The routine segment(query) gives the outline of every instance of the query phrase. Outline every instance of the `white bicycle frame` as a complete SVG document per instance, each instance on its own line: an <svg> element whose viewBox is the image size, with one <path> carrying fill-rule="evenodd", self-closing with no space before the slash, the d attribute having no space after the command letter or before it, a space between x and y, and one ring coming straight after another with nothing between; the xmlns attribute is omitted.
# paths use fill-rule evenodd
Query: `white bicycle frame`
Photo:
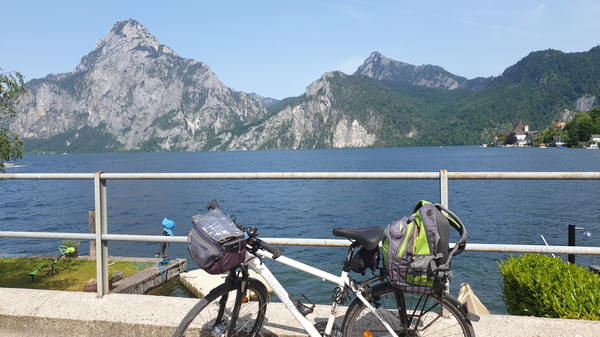
<svg viewBox="0 0 600 337"><path fill-rule="evenodd" d="M339 277L332 274L282 255L275 260L270 252L259 250L257 254L264 257L317 277L341 287L348 286L357 298L366 305L373 314L380 320L390 333L391 337L398 337L391 326L371 304L365 299L360 290L353 287L348 276L348 272L343 271ZM264 278L281 301L297 320L311 337L321 337L321 335L308 319L303 315L289 298L288 293L264 263L251 254L247 253L246 260L251 268ZM332 306L326 327L325 334L330 335L334 324L339 304L334 302Z"/></svg>

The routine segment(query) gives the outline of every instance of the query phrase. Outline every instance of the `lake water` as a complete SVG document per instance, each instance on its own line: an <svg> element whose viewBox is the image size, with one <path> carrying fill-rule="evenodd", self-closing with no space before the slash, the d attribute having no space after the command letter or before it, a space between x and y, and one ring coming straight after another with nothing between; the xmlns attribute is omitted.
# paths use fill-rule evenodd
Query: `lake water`
<svg viewBox="0 0 600 337"><path fill-rule="evenodd" d="M332 238L331 229L335 227L385 226L392 221L410 214L415 203L422 199L439 202L438 180L236 180L232 181L107 181L109 233L161 235L161 221L165 216L176 222L175 235L186 235L191 228L191 216L205 211L208 200L217 199L223 209L245 225L257 226L262 237ZM600 167L600 151L567 149L453 147L221 152L88 154L72 155L29 155L5 170L9 173L169 172L303 172L316 171L377 172L436 172L443 169L453 172L597 171ZM465 222L471 243L520 244L543 244L540 234L552 245L567 245L567 225L572 224L592 232L592 237L586 238L578 233L577 244L583 246L600 246L600 230L598 205L600 181L485 181L449 180L449 207ZM0 230L23 231L88 232L88 212L94 208L93 181L0 180ZM497 263L508 258L509 254L466 252L453 259L454 279L451 291L456 295L461 282L469 282L483 303L495 314L505 313L500 287L501 281ZM289 291L296 294L305 293L315 303L327 303L333 287L317 279L275 264L273 268ZM335 273L339 272L345 248L288 247L286 255ZM60 240L14 239L0 238L0 252L14 254L57 254ZM153 257L159 247L156 243L109 242L109 254L117 256ZM185 244L171 244L169 258L188 258ZM600 257L577 256L580 265L600 264ZM81 253L89 250L85 241L80 248Z"/></svg>

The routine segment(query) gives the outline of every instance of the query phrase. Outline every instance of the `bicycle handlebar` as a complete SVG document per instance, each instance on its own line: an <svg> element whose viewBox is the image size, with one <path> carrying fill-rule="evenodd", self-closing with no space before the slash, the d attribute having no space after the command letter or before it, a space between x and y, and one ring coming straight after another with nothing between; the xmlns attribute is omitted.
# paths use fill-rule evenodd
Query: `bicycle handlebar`
<svg viewBox="0 0 600 337"><path fill-rule="evenodd" d="M279 247L270 245L265 243L261 240L260 241L260 248L261 248L270 253L273 255L273 259L276 259L282 255L284 251L284 248Z"/></svg>
<svg viewBox="0 0 600 337"><path fill-rule="evenodd" d="M208 210L212 210L220 208L218 202L214 199L208 203L206 207Z"/></svg>

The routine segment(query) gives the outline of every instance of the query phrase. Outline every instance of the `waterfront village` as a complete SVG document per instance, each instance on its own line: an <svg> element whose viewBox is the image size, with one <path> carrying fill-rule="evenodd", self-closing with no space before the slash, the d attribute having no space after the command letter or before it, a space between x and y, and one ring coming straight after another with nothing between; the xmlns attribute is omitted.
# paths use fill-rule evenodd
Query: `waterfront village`
<svg viewBox="0 0 600 337"><path fill-rule="evenodd" d="M483 145L486 146L513 147L529 147L533 146L543 148L549 147L562 148L566 148L567 143L563 136L559 135L553 135L549 143L540 142L538 137L541 133L538 131L530 131L528 125L520 122L506 135L502 134L494 137L494 142ZM600 144L600 134L592 134L589 139L589 141L579 141L578 146L580 148L593 149L598 149L598 144ZM562 132L567 123L563 122L559 122L554 125L554 131Z"/></svg>

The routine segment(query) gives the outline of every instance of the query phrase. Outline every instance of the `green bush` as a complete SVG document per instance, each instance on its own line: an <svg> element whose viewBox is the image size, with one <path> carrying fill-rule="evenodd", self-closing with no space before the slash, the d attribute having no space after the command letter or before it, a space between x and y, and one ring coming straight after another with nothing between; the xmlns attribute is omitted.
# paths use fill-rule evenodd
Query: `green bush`
<svg viewBox="0 0 600 337"><path fill-rule="evenodd" d="M600 277L583 267L564 262L559 258L536 254L526 254L515 258L511 256L509 260L499 263L499 268L503 277L502 296L507 306L508 313L513 315L594 320L600 320Z"/></svg>

